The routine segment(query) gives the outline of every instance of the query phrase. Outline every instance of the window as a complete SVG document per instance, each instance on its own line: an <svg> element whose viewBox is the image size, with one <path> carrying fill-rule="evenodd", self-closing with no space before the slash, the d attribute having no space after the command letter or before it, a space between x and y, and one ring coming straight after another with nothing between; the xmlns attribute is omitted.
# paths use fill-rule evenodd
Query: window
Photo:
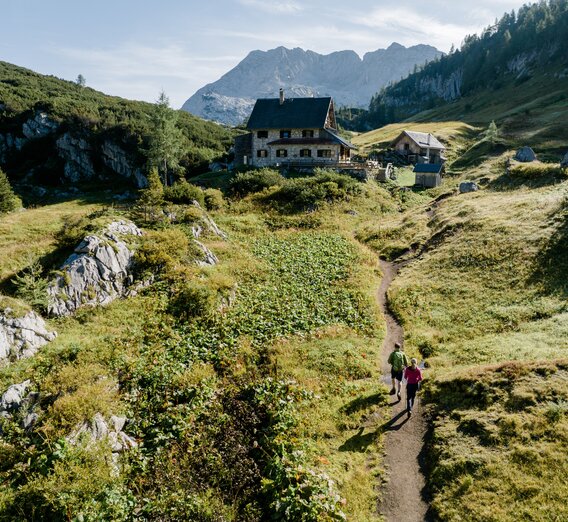
<svg viewBox="0 0 568 522"><path fill-rule="evenodd" d="M290 138L291 136L291 130L281 130L280 133L280 137L281 139Z"/></svg>
<svg viewBox="0 0 568 522"><path fill-rule="evenodd" d="M404 150L406 151L410 150L410 144L406 143L405 145L404 143Z"/></svg>
<svg viewBox="0 0 568 522"><path fill-rule="evenodd" d="M314 136L314 131L312 130L303 130L302 133L302 137L305 138L313 138Z"/></svg>
<svg viewBox="0 0 568 522"><path fill-rule="evenodd" d="M420 150L420 155L425 156L427 155L427 150L422 148Z"/></svg>
<svg viewBox="0 0 568 522"><path fill-rule="evenodd" d="M312 152L311 149L301 149L300 152L300 157L311 157L312 154L310 153Z"/></svg>
<svg viewBox="0 0 568 522"><path fill-rule="evenodd" d="M287 157L288 155L288 151L285 149L277 149L276 152L276 157Z"/></svg>
<svg viewBox="0 0 568 522"><path fill-rule="evenodd" d="M332 155L332 151L329 149L325 149L323 150L318 150L317 152L317 156L320 158L330 158Z"/></svg>
<svg viewBox="0 0 568 522"><path fill-rule="evenodd" d="M257 150L257 157L260 158L264 158L268 157L268 151L265 149L261 149Z"/></svg>
<svg viewBox="0 0 568 522"><path fill-rule="evenodd" d="M268 131L266 130L260 130L258 131L257 132L257 137L260 138L268 138Z"/></svg>

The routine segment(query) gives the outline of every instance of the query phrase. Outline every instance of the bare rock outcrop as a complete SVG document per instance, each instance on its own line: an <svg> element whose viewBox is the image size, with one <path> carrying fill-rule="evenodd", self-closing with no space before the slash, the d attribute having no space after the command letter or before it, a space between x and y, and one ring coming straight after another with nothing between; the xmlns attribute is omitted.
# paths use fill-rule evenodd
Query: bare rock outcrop
<svg viewBox="0 0 568 522"><path fill-rule="evenodd" d="M568 152L567 152L561 161L560 165L562 166L560 167L568 167Z"/></svg>
<svg viewBox="0 0 568 522"><path fill-rule="evenodd" d="M14 317L10 308L0 310L0 362L13 358L20 359L31 357L43 346L56 338L56 332L48 331L44 320L35 312L31 311L20 317Z"/></svg>
<svg viewBox="0 0 568 522"><path fill-rule="evenodd" d="M70 133L65 133L57 140L56 145L59 156L65 161L64 170L64 174L65 178L73 183L94 178L96 174L91 157L93 150L89 142L83 137L71 135Z"/></svg>
<svg viewBox="0 0 568 522"><path fill-rule="evenodd" d="M129 286L133 280L131 272L134 254L125 241L125 236L142 236L140 229L132 222L123 220L110 223L99 235L89 235L75 248L75 252L67 259L60 269L60 273L50 284L48 288L48 311L50 315L59 316L65 316L73 313L82 306L92 306L105 305L126 294Z"/></svg>
<svg viewBox="0 0 568 522"><path fill-rule="evenodd" d="M137 442L123 431L127 421L126 417L115 416L111 416L107 422L101 413L96 413L92 419L78 426L68 438L68 441L72 444L76 444L86 439L87 444L94 443L104 440L108 440L112 449L113 453L119 453L137 447Z"/></svg>

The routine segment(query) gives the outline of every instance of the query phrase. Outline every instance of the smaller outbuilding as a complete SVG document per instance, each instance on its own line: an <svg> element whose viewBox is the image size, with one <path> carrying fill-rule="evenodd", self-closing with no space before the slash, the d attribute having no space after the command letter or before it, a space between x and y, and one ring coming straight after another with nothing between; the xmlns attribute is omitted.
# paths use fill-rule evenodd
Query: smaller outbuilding
<svg viewBox="0 0 568 522"><path fill-rule="evenodd" d="M537 156L532 148L528 146L525 146L520 149L517 152L514 159L520 162L526 163L533 162L537 160Z"/></svg>
<svg viewBox="0 0 568 522"><path fill-rule="evenodd" d="M440 186L444 167L442 164L434 164L425 163L421 164L417 164L413 171L416 175L415 186L419 186L427 188L432 188Z"/></svg>
<svg viewBox="0 0 568 522"><path fill-rule="evenodd" d="M425 163L440 164L445 161L443 154L445 147L434 135L427 133L405 130L389 145L398 153L406 157L409 162L415 164Z"/></svg>

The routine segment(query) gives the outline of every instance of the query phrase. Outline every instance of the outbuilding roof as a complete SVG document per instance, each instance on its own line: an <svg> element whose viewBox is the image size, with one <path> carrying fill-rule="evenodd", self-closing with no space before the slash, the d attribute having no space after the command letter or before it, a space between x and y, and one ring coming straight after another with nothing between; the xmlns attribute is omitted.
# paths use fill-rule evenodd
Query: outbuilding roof
<svg viewBox="0 0 568 522"><path fill-rule="evenodd" d="M329 110L332 103L332 97L323 97L321 98L297 98L285 99L281 105L279 98L271 99L257 99L246 128L250 130L261 129L283 129L302 128L309 129L324 128Z"/></svg>
<svg viewBox="0 0 568 522"><path fill-rule="evenodd" d="M443 164L434 164L424 163L422 164L417 164L415 167L413 172L418 173L440 173L443 167Z"/></svg>
<svg viewBox="0 0 568 522"><path fill-rule="evenodd" d="M429 133L418 132L414 131L409 131L405 130L393 141L391 145L395 144L405 135L412 139L416 144L422 148L428 148L432 149L445 150L445 146L433 135Z"/></svg>

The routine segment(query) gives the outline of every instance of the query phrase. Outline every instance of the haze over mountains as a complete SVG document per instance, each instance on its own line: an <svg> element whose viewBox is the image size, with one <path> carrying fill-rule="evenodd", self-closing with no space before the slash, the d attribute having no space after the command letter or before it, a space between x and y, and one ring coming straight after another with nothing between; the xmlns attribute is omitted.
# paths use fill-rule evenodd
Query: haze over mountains
<svg viewBox="0 0 568 522"><path fill-rule="evenodd" d="M182 109L203 118L231 125L240 124L248 117L257 98L276 97L279 89L283 87L288 97L333 96L337 106L367 107L372 96L383 87L408 75L414 68L444 55L434 47L427 45L418 45L407 48L394 42L388 48L366 53L362 59L354 51L346 50L324 55L299 48L289 49L281 47L267 51L253 51L234 68L215 82L209 84L200 89L184 103Z"/></svg>

